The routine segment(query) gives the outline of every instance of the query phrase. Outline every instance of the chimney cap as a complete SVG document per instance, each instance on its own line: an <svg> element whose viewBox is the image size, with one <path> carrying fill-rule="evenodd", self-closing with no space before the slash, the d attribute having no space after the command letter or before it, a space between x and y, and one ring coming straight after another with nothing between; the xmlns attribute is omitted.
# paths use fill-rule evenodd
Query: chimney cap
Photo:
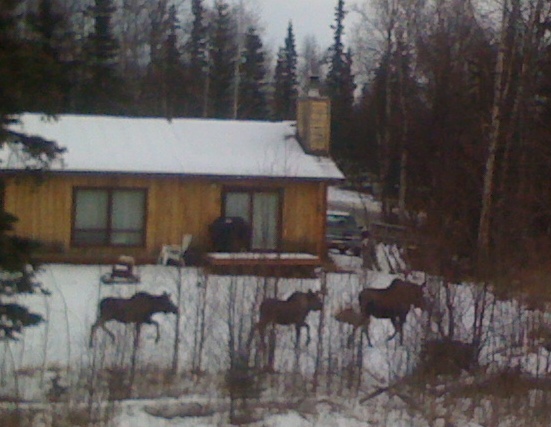
<svg viewBox="0 0 551 427"><path fill-rule="evenodd" d="M319 76L315 75L311 75L309 79L309 82L307 94L310 97L320 97L320 80Z"/></svg>

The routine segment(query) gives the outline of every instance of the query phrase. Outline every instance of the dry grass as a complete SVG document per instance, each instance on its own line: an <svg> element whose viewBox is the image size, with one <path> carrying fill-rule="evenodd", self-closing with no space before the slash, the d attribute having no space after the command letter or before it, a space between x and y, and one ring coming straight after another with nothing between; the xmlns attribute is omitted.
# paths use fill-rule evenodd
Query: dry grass
<svg viewBox="0 0 551 427"><path fill-rule="evenodd" d="M459 375L464 371L470 372L478 366L478 350L474 344L454 340L444 339L439 340L430 340L424 343L422 349L420 356L420 362L417 370L416 375L432 377L440 375L448 375L455 376Z"/></svg>

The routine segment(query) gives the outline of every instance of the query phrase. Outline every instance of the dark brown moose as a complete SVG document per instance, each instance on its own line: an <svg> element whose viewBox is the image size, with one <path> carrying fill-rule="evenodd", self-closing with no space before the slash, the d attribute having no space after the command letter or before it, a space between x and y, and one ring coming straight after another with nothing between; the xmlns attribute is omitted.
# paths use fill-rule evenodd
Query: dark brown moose
<svg viewBox="0 0 551 427"><path fill-rule="evenodd" d="M157 334L155 343L159 341L160 335L158 322L151 318L156 313L169 313L178 314L178 309L172 302L168 293L164 293L160 295L153 295L146 292L138 292L130 298L122 298L108 297L101 300L99 304L99 314L97 319L91 328L89 344L91 348L96 329L100 327L106 331L114 342L115 336L105 325L106 322L113 320L124 323L135 323L136 331L136 337L139 337L141 325L145 323L155 325Z"/></svg>
<svg viewBox="0 0 551 427"><path fill-rule="evenodd" d="M258 322L251 332L249 343L250 344L255 329L259 331L262 349L265 347L265 332L266 328L269 324L290 325L295 325L296 335L296 348L299 345L300 339L301 328L305 327L307 331L307 337L306 346L310 341L310 330L309 325L305 322L306 318L310 311L321 311L323 304L321 293L309 290L308 292L295 292L286 300L281 300L273 298L269 298L263 301L260 306L260 317Z"/></svg>
<svg viewBox="0 0 551 427"><path fill-rule="evenodd" d="M370 346L372 345L369 336L369 322L371 316L382 319L390 319L394 327L395 331L388 339L392 339L396 334L400 334L400 344L403 344L403 327L407 316L412 306L424 309L425 307L424 291L425 285L418 285L414 283L400 279L394 279L387 289L373 289L367 288L362 290L359 295L359 303L361 312L365 319L365 325L364 329Z"/></svg>

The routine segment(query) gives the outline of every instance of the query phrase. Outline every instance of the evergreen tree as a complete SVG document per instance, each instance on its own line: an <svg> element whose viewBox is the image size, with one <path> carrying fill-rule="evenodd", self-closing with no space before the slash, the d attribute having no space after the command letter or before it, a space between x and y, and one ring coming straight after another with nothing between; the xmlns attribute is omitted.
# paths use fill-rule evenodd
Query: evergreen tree
<svg viewBox="0 0 551 427"><path fill-rule="evenodd" d="M166 38L163 49L165 82L165 117L170 118L177 116L181 116L185 113L184 101L186 97L186 90L187 86L185 68L182 62L180 50L178 46L178 37L177 32L180 27L177 15L176 7L172 5L169 10L168 22L169 32Z"/></svg>
<svg viewBox="0 0 551 427"><path fill-rule="evenodd" d="M232 116L233 87L235 78L235 64L237 48L235 40L235 26L230 13L229 5L222 0L217 0L215 6L215 14L212 26L210 56L210 70L209 99L210 103L209 116L217 118L228 118Z"/></svg>
<svg viewBox="0 0 551 427"><path fill-rule="evenodd" d="M9 141L36 160L33 164L46 166L63 152L55 143L36 136L30 136L10 130L10 125L17 121L18 114L25 110L29 104L29 99L47 97L48 93L40 91L42 76L36 66L36 58L41 53L28 42L17 37L16 22L17 1L0 1L0 148ZM38 324L44 320L41 315L29 311L27 307L17 303L7 302L5 297L25 293L46 292L39 283L35 282L34 276L38 266L33 256L33 251L37 246L36 242L16 236L13 232L13 225L16 221L15 217L5 211L4 204L0 202L0 340L17 339L17 335L26 327Z"/></svg>
<svg viewBox="0 0 551 427"><path fill-rule="evenodd" d="M189 57L189 71L188 114L193 117L205 117L207 114L207 104L206 100L208 95L207 90L208 60L207 62L208 50L207 46L208 38L208 28L205 22L205 9L203 5L203 0L192 0L192 8L193 20L190 38L188 43L187 50Z"/></svg>
<svg viewBox="0 0 551 427"><path fill-rule="evenodd" d="M147 45L149 52L149 62L147 66L146 72L141 82L141 90L139 106L141 111L138 112L141 114L155 116L166 116L168 113L167 97L166 54L167 43L169 36L169 13L167 1L162 0L158 0L150 12L149 17L149 32L147 36Z"/></svg>
<svg viewBox="0 0 551 427"><path fill-rule="evenodd" d="M249 119L266 120L268 115L266 98L264 90L266 70L265 69L265 56L262 42L254 27L252 25L247 31L240 69L239 105L238 112L238 118L245 119Z"/></svg>
<svg viewBox="0 0 551 427"><path fill-rule="evenodd" d="M274 87L273 110L274 119L279 120L291 120L296 118L296 103L298 94L297 71L297 56L292 23L290 22L288 26L287 35L285 40L284 47L279 49L274 78Z"/></svg>
<svg viewBox="0 0 551 427"><path fill-rule="evenodd" d="M53 0L40 0L36 12L30 12L28 15L28 21L31 27L39 37L39 42L42 48L42 51L57 59L59 55L59 46L60 42L59 37L63 34L60 34L60 29L63 24L63 15L55 11L55 5Z"/></svg>
<svg viewBox="0 0 551 427"><path fill-rule="evenodd" d="M344 155L349 157L353 156L351 144L351 130L352 126L355 84L351 69L352 65L352 56L350 51L345 53L343 42L344 27L343 22L346 13L344 9L344 0L339 0L335 12L335 25L331 27L334 29L334 43L330 50L330 64L328 74L326 80L326 86L328 95L331 99L332 112L331 117L331 125L332 145L337 156Z"/></svg>
<svg viewBox="0 0 551 427"><path fill-rule="evenodd" d="M38 103L28 110L46 110L52 112L60 112L66 109L70 92L70 82L69 78L70 64L62 60L65 40L70 37L69 24L65 16L58 11L59 7L54 0L40 0L36 11L30 12L27 16L27 22L33 34L33 41L40 54L34 57L41 62L41 71L43 80L46 86L42 88L43 92L48 92L50 96L37 98Z"/></svg>
<svg viewBox="0 0 551 427"><path fill-rule="evenodd" d="M88 37L87 46L87 55L85 59L84 70L87 76L84 80L79 108L82 112L100 114L119 114L124 112L123 87L124 82L117 72L119 44L113 33L112 22L112 17L116 9L112 0L95 0L95 4L90 10L94 20L93 31Z"/></svg>

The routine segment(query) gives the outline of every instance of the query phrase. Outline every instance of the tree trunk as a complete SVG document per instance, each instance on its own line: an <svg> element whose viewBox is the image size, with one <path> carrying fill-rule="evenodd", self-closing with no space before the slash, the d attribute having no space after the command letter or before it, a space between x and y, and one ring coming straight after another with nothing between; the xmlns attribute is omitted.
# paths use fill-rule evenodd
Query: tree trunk
<svg viewBox="0 0 551 427"><path fill-rule="evenodd" d="M400 151L400 171L399 182L398 205L398 209L400 221L403 224L406 218L406 206L407 184L407 172L408 150L407 144L408 136L408 115L405 91L405 79L403 66L400 62L398 72L400 105L402 120L401 119ZM400 61L405 57L403 38L398 44L399 46L398 57Z"/></svg>
<svg viewBox="0 0 551 427"><path fill-rule="evenodd" d="M182 316L180 306L181 308L182 282L182 266L178 266L178 272L177 295L177 303L178 311L176 315L175 335L173 345L173 356L171 368L171 372L173 376L177 374L179 365L179 361L180 327L180 320Z"/></svg>
<svg viewBox="0 0 551 427"><path fill-rule="evenodd" d="M507 14L507 1L503 6L502 27L498 53L495 69L494 96L487 139L488 143L488 150L483 180L483 186L478 234L478 243L477 247L478 251L477 267L479 273L483 272L486 268L490 254L491 229L493 213L493 205L496 170L496 160L501 128L503 91L503 78L505 62Z"/></svg>
<svg viewBox="0 0 551 427"><path fill-rule="evenodd" d="M391 151L390 120L392 112L391 104L392 100L391 93L391 65L392 43L392 29L388 28L387 39L386 58L387 64L384 93L385 99L385 107L382 122L382 137L380 143L381 167L381 172L382 192L381 196L382 206L382 212L384 220L387 220L391 213L391 209L388 191L389 183L388 183L391 164Z"/></svg>

